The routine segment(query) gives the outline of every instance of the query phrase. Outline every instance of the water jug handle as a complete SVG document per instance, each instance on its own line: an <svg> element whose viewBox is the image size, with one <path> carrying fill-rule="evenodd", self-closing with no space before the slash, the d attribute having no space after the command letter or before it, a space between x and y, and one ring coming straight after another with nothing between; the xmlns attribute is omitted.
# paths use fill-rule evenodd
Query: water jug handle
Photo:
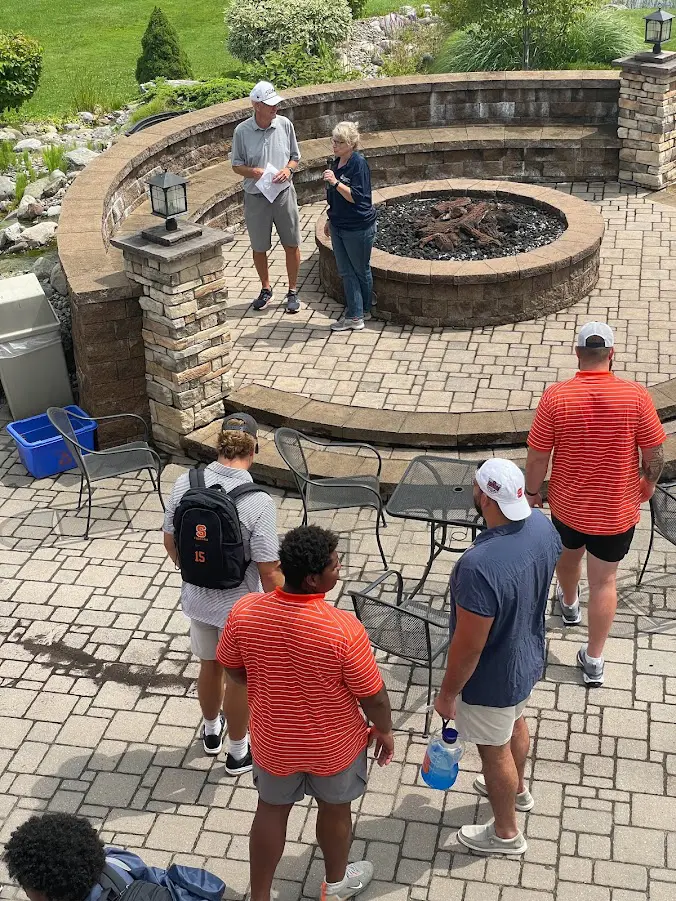
<svg viewBox="0 0 676 901"><path fill-rule="evenodd" d="M446 719L442 717L442 730L445 730L447 727L450 721L449 719Z"/></svg>

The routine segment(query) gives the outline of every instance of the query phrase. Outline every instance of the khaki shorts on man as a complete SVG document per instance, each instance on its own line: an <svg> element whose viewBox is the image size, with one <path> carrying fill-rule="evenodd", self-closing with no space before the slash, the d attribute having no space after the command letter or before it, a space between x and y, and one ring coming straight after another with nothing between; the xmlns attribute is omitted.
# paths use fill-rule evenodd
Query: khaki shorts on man
<svg viewBox="0 0 676 901"><path fill-rule="evenodd" d="M278 195L271 204L263 195L245 192L244 197L245 221L253 252L267 253L272 247L272 228L274 224L283 247L298 247L301 242L300 220L295 186L291 185Z"/></svg>

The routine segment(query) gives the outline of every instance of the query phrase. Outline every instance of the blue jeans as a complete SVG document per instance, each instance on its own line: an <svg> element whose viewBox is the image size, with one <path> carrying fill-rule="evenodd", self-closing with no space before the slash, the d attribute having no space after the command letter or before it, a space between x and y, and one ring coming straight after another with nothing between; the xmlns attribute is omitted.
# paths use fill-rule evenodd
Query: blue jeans
<svg viewBox="0 0 676 901"><path fill-rule="evenodd" d="M361 318L371 310L373 280L370 265L371 253L376 233L376 222L366 229L354 230L339 229L330 223L330 232L338 272L343 281L346 303L346 318Z"/></svg>

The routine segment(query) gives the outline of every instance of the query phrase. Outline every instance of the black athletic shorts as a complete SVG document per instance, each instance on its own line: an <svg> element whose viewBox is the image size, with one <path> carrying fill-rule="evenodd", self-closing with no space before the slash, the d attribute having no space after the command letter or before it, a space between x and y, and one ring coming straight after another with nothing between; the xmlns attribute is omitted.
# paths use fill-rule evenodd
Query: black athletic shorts
<svg viewBox="0 0 676 901"><path fill-rule="evenodd" d="M627 555L633 539L635 526L625 532L613 535L592 535L580 532L564 524L553 515L551 519L560 536L564 548L575 550L585 546L587 551L595 557L606 562L619 562Z"/></svg>

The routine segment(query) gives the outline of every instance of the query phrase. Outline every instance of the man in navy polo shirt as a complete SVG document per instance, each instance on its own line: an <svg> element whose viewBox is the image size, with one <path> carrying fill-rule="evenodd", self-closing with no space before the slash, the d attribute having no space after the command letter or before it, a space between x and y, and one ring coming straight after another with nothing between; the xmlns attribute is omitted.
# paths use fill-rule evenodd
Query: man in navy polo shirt
<svg viewBox="0 0 676 901"><path fill-rule="evenodd" d="M535 803L523 780L530 739L523 713L532 690L543 673L545 658L545 610L554 569L562 548L560 538L549 520L540 511L529 508L522 471L510 460L496 458L488 460L476 471L473 500L487 527L458 561L451 576L451 640L446 673L434 707L443 718L454 719L461 738L477 744L484 771L473 785L480 794L489 796L495 820L485 825L464 825L458 832L458 842L479 853L519 856L526 852L526 840L517 827L515 810L528 811Z"/></svg>

